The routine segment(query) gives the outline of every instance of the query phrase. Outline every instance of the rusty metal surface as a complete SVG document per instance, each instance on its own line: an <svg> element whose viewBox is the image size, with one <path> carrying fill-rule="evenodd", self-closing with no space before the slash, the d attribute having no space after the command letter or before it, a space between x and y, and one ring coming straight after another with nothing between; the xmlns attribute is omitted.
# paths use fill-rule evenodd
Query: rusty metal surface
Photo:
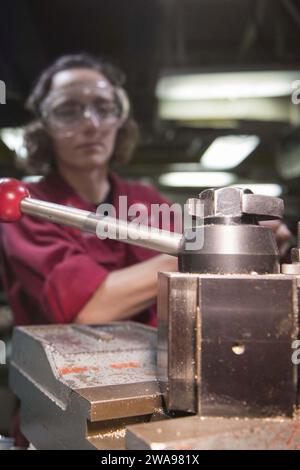
<svg viewBox="0 0 300 470"><path fill-rule="evenodd" d="M55 326L33 327L27 330L44 345L50 358L54 375L63 383L72 389L101 386L129 384L140 382L146 382L156 377L155 369L156 357L155 349L156 343L156 336L153 331L152 335L146 327L138 326L138 335L135 327L128 323L111 326L96 327L66 326Z"/></svg>
<svg viewBox="0 0 300 470"><path fill-rule="evenodd" d="M251 419L217 418L206 418L194 416L192 417L179 418L171 421L167 420L157 423L141 424L128 427L126 434L126 448L130 450L135 449L148 450L146 449L159 450L242 450L300 450L300 420L284 419Z"/></svg>
<svg viewBox="0 0 300 470"><path fill-rule="evenodd" d="M70 325L16 328L15 333L10 382L13 389L21 400L22 404L21 413L22 429L27 438L39 449L88 448L114 449L124 447L125 426L132 423L149 421L153 415L161 413L161 394L156 378L156 329L135 323L124 322L97 327Z"/></svg>

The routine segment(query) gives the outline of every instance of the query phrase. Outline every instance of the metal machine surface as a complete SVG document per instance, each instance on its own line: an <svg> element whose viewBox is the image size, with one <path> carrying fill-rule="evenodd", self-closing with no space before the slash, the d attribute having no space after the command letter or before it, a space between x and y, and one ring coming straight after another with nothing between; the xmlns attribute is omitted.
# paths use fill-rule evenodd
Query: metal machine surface
<svg viewBox="0 0 300 470"><path fill-rule="evenodd" d="M189 211L195 220L194 228L186 230L182 236L158 231L145 241L143 229L130 227L131 231L139 230L140 238L128 236L126 241L179 256L179 273L159 273L158 306L158 341L156 349L156 331L133 323L120 323L95 327L69 325L19 328L15 331L14 349L11 368L11 383L22 404L22 430L37 448L166 449L204 449L253 448L300 449L298 362L292 359L293 349L299 335L299 247L293 253L293 264L280 267L277 246L271 230L258 224L260 220L283 217L283 203L280 199L261 196L236 188L223 188L218 190L207 190L188 202ZM1 220L15 221L24 213L94 232L99 224L119 224L117 221L81 211L30 199L27 190L14 181L4 181L0 186ZM189 242L200 232L202 245L191 250ZM120 222L117 234L126 230L126 222Z"/></svg>
<svg viewBox="0 0 300 470"><path fill-rule="evenodd" d="M130 424L151 421L162 414L161 396L156 378L156 332L153 328L129 322L123 324L117 323L100 327L66 325L18 328L15 333L12 364L11 385L17 392L22 403L21 414L22 428L31 442L39 449L124 449L125 427Z"/></svg>

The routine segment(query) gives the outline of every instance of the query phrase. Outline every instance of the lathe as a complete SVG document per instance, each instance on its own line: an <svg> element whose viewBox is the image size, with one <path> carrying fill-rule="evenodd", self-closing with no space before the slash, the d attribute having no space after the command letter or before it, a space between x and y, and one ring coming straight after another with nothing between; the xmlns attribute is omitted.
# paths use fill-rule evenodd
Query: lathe
<svg viewBox="0 0 300 470"><path fill-rule="evenodd" d="M299 336L300 244L292 252L292 264L280 266L277 246L271 229L258 223L262 220L281 218L283 214L283 203L281 199L258 195L238 188L204 190L197 198L190 200L188 206L195 223L181 235L156 231L143 240L143 228L130 228L138 236L120 240L178 256L179 273L158 273L158 330L132 322L120 322L99 326L70 325L18 327L14 333L10 381L12 388L21 401L21 422L23 434L38 449L300 449L298 340ZM2 180L0 186L1 221L12 222L27 214L96 233L98 226L114 224L117 235L126 229L126 223L75 209L32 199L25 188L14 180ZM197 233L203 238L203 247L190 251L188 243Z"/></svg>

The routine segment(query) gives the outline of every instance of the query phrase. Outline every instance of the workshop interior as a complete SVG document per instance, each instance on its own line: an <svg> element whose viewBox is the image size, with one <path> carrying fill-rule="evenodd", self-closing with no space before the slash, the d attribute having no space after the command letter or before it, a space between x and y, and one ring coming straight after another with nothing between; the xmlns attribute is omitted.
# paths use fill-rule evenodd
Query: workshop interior
<svg viewBox="0 0 300 470"><path fill-rule="evenodd" d="M175 450L239 450L300 449L300 66L300 3L296 0L44 0L4 0L0 7L0 306L0 449ZM164 203L185 208L190 224L179 231L157 226L151 231L96 211L96 201L69 193L78 188L91 194L82 181L93 173L109 184L97 201L112 202L115 185L134 203ZM129 162L114 160L103 164L107 135L116 140L129 121L134 124L136 142ZM28 163L40 141L28 138L44 132L58 156L54 166L29 167ZM70 157L66 150L90 131L94 137ZM108 67L100 68L98 57L122 71L120 80ZM48 81L39 79L54 63L57 68ZM69 66L56 65L63 56L69 56ZM115 229L100 241L99 230ZM94 141L101 133L104 144ZM146 296L137 308L139 295Z"/></svg>

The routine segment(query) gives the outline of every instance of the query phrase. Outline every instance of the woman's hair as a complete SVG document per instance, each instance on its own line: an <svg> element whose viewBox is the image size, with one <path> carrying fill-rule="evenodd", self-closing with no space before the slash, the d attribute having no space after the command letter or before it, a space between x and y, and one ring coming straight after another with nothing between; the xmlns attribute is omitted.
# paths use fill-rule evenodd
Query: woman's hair
<svg viewBox="0 0 300 470"><path fill-rule="evenodd" d="M51 137L47 132L42 121L40 108L42 103L50 91L54 75L60 71L77 68L87 68L95 70L99 72L106 77L111 84L118 87L123 87L125 80L125 75L118 69L109 63L85 53L66 55L59 58L42 73L36 83L26 103L26 107L35 114L35 120L30 123L25 127L24 142L27 152L27 156L25 162L25 168L28 172L33 173L46 174L50 169L55 167L55 155ZM111 160L116 163L125 163L129 161L136 146L138 138L138 126L133 118L130 115L119 130L116 139L115 148Z"/></svg>

